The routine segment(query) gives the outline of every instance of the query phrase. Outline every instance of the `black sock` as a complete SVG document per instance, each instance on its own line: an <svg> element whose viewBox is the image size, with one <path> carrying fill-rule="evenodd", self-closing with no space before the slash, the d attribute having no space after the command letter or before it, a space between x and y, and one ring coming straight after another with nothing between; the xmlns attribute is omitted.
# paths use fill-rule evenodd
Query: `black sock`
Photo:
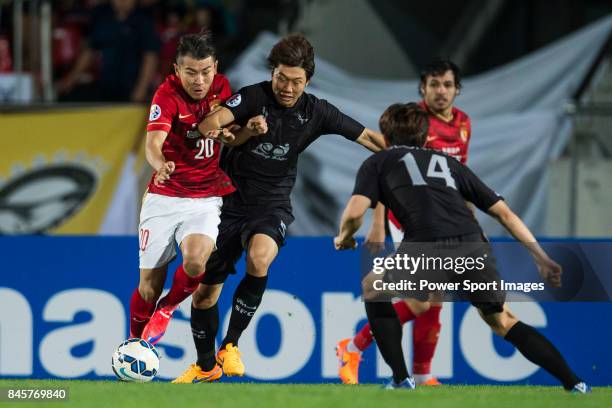
<svg viewBox="0 0 612 408"><path fill-rule="evenodd" d="M543 368L559 380L560 380L564 388L568 390L581 381L570 368L560 353L549 340L532 327L519 321L508 332L504 338L512 344L530 361Z"/></svg>
<svg viewBox="0 0 612 408"><path fill-rule="evenodd" d="M384 360L392 368L394 382L399 383L403 381L409 376L404 358L401 342L402 336L402 328L391 302L366 302L365 305L366 312L373 336Z"/></svg>
<svg viewBox="0 0 612 408"><path fill-rule="evenodd" d="M215 358L215 340L218 329L219 321L218 305L216 304L208 309L197 309L191 306L191 326L192 334L196 349L198 358L197 363L203 371L209 371L213 369L216 363Z"/></svg>
<svg viewBox="0 0 612 408"><path fill-rule="evenodd" d="M231 343L236 346L243 331L247 328L261 301L266 287L267 280L267 276L261 277L256 277L247 273L238 286L234 296L230 320L227 333L221 345L221 349L224 349L227 344Z"/></svg>

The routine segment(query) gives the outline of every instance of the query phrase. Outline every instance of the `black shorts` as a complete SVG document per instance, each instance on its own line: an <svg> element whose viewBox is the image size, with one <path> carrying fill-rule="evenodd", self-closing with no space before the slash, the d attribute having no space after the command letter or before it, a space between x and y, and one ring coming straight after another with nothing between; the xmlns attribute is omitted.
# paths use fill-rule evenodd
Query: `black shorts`
<svg viewBox="0 0 612 408"><path fill-rule="evenodd" d="M277 244L280 249L285 243L286 228L293 222L294 218L289 209L278 208L251 210L244 210L239 208L223 207L219 227L219 234L217 238L217 250L212 253L207 263L202 283L210 285L224 283L228 275L236 273L235 265L241 257L243 252L247 247L252 236L256 234L264 234L272 238Z"/></svg>
<svg viewBox="0 0 612 408"><path fill-rule="evenodd" d="M403 242L398 249L397 253L419 254L424 253L442 258L451 257L455 258L480 257L484 265L483 269L467 271L461 274L456 273L456 271L440 270L427 271L427 275L419 273L412 277L418 287L418 280L425 278L431 282L446 282L457 283L461 288L464 281L468 280L473 284L482 284L484 288L488 282L498 282L497 289L489 288L472 292L459 291L453 293L455 300L466 300L479 309L484 315L488 315L501 312L506 298L506 292L499 287L500 277L496 267L496 262L489 241L481 234L468 234L462 236L442 238L430 243L417 243ZM426 302L431 292L426 289L405 292L405 296ZM391 273L390 277L385 276L385 280L396 282L407 276L404 272L401 276L394 276L395 271L391 270L385 273Z"/></svg>

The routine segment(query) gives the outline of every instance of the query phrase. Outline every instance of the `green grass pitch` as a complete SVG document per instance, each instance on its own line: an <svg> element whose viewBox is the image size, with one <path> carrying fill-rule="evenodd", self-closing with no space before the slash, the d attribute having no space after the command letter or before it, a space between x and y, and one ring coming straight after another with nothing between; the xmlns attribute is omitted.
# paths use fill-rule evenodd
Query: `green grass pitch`
<svg viewBox="0 0 612 408"><path fill-rule="evenodd" d="M0 407L37 408L99 407L104 408L127 407L157 407L255 408L259 407L272 408L278 407L289 408L311 407L324 408L356 408L360 407L377 408L425 407L429 408L446 407L486 408L577 407L612 407L612 387L596 387L591 395L575 395L565 392L559 387L523 386L461 386L421 387L414 391L404 390L386 391L375 385L346 386L335 384L320 384L314 385L294 384L239 383L185 384L177 385L164 382L141 384L112 381L9 380L0 380L0 387L6 395L6 389L51 388L65 387L69 389L69 400L60 402L8 402L3 398Z"/></svg>

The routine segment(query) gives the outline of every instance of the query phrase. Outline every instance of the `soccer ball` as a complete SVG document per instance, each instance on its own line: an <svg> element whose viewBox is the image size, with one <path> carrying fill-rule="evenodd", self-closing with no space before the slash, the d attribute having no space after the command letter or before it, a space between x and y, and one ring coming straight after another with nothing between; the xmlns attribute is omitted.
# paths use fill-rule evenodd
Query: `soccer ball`
<svg viewBox="0 0 612 408"><path fill-rule="evenodd" d="M112 359L112 368L116 376L122 381L141 382L147 382L152 380L156 375L159 369L159 355L155 348L150 343L145 340L137 338L133 338L125 341L119 345L113 354Z"/></svg>

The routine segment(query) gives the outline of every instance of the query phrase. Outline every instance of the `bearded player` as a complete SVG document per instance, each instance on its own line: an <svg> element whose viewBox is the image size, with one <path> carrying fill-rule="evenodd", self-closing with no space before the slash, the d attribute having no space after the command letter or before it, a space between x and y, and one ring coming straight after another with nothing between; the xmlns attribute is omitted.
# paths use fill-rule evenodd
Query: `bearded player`
<svg viewBox="0 0 612 408"><path fill-rule="evenodd" d="M428 113L429 127L425 147L441 151L459 160L462 164L466 164L471 131L471 125L469 116L454 106L454 102L461 89L461 73L457 65L447 59L436 59L421 72L419 91L423 99L418 105ZM401 324L414 320L413 335L413 372L418 385L440 385L439 380L431 375L431 364L435 351L441 327L440 316L442 305L442 295L435 292L432 296L432 302L425 303L409 299L402 300L393 305ZM337 346L337 354L339 361L339 376L344 384L358 384L358 371L362 353L373 341L370 325L366 324L352 339L342 339ZM376 208L371 229L367 237L366 242L379 243L385 241L385 207L380 203ZM390 209L387 213L389 230L394 243L403 241L404 231Z"/></svg>

